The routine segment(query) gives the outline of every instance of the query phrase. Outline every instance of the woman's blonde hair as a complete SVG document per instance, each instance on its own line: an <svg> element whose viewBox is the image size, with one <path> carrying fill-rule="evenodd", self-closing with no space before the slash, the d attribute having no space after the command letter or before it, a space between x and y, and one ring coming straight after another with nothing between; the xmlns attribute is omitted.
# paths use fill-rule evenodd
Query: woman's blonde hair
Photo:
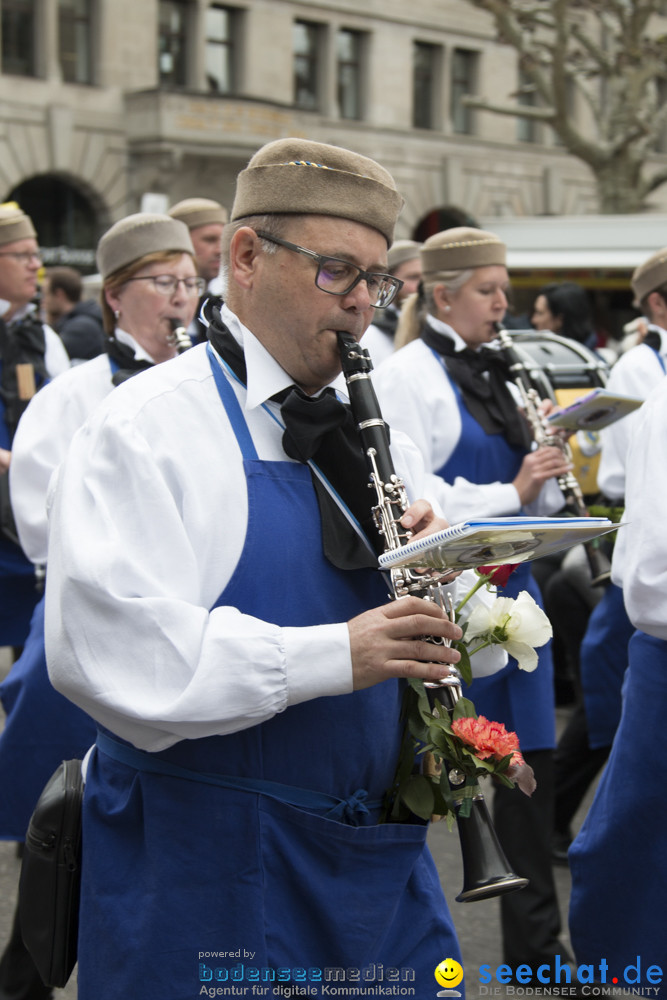
<svg viewBox="0 0 667 1000"><path fill-rule="evenodd" d="M116 323L114 313L106 299L106 291L116 292L142 269L147 266L156 263L170 264L180 259L185 251L166 250L149 253L112 273L107 276L103 283L100 295L104 329L107 335L112 336Z"/></svg>
<svg viewBox="0 0 667 1000"><path fill-rule="evenodd" d="M453 295L473 276L474 269L468 268L461 271L446 271L427 273L423 275L418 292L408 297L401 310L394 341L396 351L418 337L428 315L436 315L437 309L434 293L437 286L443 286L446 292Z"/></svg>

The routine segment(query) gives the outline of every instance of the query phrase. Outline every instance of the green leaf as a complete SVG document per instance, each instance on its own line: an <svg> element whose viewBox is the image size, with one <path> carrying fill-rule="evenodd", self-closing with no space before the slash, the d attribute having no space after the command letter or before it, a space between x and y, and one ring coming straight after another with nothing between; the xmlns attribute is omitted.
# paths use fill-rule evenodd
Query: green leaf
<svg viewBox="0 0 667 1000"><path fill-rule="evenodd" d="M461 653L461 658L457 666L463 680L466 685L470 685L472 682L472 671L469 653L464 642L461 641L454 644L455 648Z"/></svg>
<svg viewBox="0 0 667 1000"><path fill-rule="evenodd" d="M452 718L457 719L465 717L473 718L477 718L477 713L474 705L472 701L466 698L460 698L455 705Z"/></svg>
<svg viewBox="0 0 667 1000"><path fill-rule="evenodd" d="M431 783L424 775L414 775L409 778L401 792L401 797L403 801L414 814L425 820L429 820L434 811L434 795Z"/></svg>

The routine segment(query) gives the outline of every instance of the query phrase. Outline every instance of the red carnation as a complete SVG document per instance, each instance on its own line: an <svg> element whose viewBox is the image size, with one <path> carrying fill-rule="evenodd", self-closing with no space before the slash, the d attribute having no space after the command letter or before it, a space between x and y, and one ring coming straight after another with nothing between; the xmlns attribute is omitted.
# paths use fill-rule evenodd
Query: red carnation
<svg viewBox="0 0 667 1000"><path fill-rule="evenodd" d="M452 731L465 743L473 748L476 755L482 759L493 758L500 760L509 754L513 754L512 761L514 765L523 763L523 759L519 751L519 741L516 733L507 731L504 724L487 720L483 715L477 718L467 717L459 718L451 723Z"/></svg>

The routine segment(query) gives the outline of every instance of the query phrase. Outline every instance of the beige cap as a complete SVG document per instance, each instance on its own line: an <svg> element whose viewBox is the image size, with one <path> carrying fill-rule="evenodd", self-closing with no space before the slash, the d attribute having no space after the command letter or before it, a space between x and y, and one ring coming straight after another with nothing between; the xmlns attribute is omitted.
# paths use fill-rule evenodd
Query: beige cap
<svg viewBox="0 0 667 1000"><path fill-rule="evenodd" d="M388 252L388 272L393 273L394 269L407 262L412 260L419 259L422 245L421 243L409 240L400 240L393 243Z"/></svg>
<svg viewBox="0 0 667 1000"><path fill-rule="evenodd" d="M203 198L189 198L179 202L171 207L168 212L169 216L184 222L190 230L198 227L215 223L226 224L228 220L228 213L226 208L214 200Z"/></svg>
<svg viewBox="0 0 667 1000"><path fill-rule="evenodd" d="M631 286L638 303L642 301L646 296L667 282L667 248L663 248L654 254L646 261L635 269L631 278Z"/></svg>
<svg viewBox="0 0 667 1000"><path fill-rule="evenodd" d="M422 264L425 274L447 271L454 271L493 265L506 266L506 246L497 235L480 229L469 227L455 227L433 235L426 240L421 251Z"/></svg>
<svg viewBox="0 0 667 1000"><path fill-rule="evenodd" d="M297 214L318 214L350 219L372 227L384 235L388 244L392 243L395 224L403 204L392 176L374 160L340 147L296 138L286 138L266 144L251 159L247 167L239 174L231 218L237 220L251 215L292 213Z"/></svg>
<svg viewBox="0 0 667 1000"><path fill-rule="evenodd" d="M163 251L180 251L195 254L188 228L184 223L167 215L148 213L136 213L119 220L102 236L98 244L96 255L98 269L103 279L118 270L148 254Z"/></svg>
<svg viewBox="0 0 667 1000"><path fill-rule="evenodd" d="M19 207L16 203L11 202L0 205L0 246L28 238L38 238L31 219Z"/></svg>

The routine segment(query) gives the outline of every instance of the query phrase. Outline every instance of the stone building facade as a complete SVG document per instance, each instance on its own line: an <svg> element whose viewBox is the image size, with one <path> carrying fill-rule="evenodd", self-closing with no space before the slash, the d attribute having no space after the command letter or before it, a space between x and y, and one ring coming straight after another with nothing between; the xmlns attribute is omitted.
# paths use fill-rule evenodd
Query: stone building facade
<svg viewBox="0 0 667 1000"><path fill-rule="evenodd" d="M469 109L461 98L467 93L496 98L517 91L517 66L513 50L496 42L490 18L463 0L367 0L363 7L352 0L231 0L222 4L203 0L0 0L2 35L0 75L0 200L16 199L34 216L47 257L92 269L92 250L102 230L124 214L144 208L162 209L184 197L201 195L231 204L236 175L260 144L293 134L347 146L377 159L393 173L406 200L397 236L425 235L442 227L443 211L452 208L473 218L586 214L596 211L594 184L586 166L564 153L546 127ZM654 197L655 210L667 210L667 185Z"/></svg>

